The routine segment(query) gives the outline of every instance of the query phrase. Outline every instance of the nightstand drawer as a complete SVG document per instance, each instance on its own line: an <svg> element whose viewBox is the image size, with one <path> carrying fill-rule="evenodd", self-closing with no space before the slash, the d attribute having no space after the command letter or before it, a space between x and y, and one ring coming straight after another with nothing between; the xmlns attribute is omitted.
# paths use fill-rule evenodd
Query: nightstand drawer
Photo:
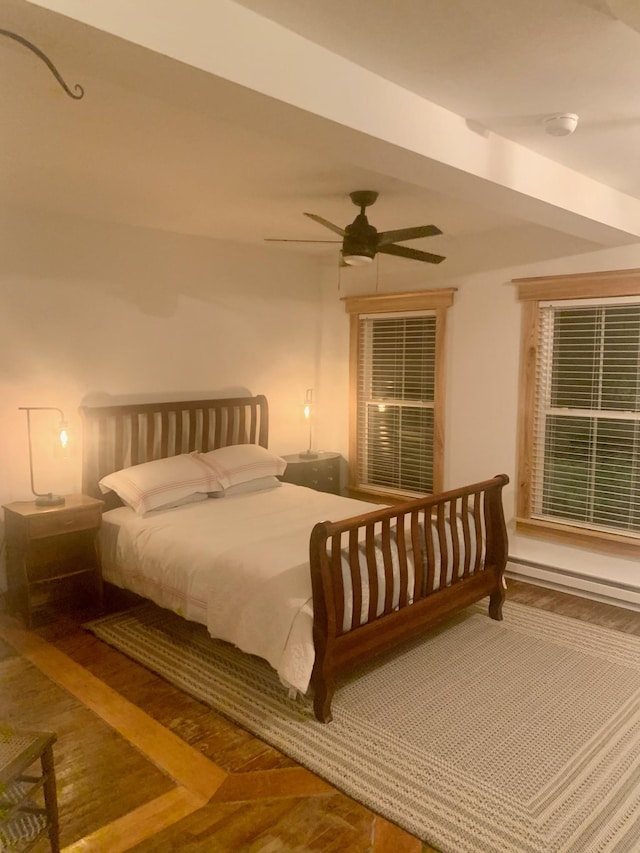
<svg viewBox="0 0 640 853"><path fill-rule="evenodd" d="M287 467L281 479L286 482L311 488L325 492L340 494L340 471L341 457L339 453L322 451L315 457L310 458L297 454L282 457L288 462Z"/></svg>
<svg viewBox="0 0 640 853"><path fill-rule="evenodd" d="M36 539L100 527L101 515L100 508L92 508L78 509L68 512L59 511L54 513L35 515L29 519L29 539Z"/></svg>
<svg viewBox="0 0 640 853"><path fill-rule="evenodd" d="M308 486L325 491L332 491L339 478L339 457L332 459L328 459L318 464L309 464L306 478Z"/></svg>

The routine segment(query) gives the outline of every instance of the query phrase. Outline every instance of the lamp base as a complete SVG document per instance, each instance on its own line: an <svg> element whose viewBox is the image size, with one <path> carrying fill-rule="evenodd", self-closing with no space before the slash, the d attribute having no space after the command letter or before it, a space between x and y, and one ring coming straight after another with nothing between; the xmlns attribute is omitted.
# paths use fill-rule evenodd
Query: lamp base
<svg viewBox="0 0 640 853"><path fill-rule="evenodd" d="M41 495L37 496L35 502L36 506L57 506L65 504L65 500L64 496L49 493L45 495Z"/></svg>
<svg viewBox="0 0 640 853"><path fill-rule="evenodd" d="M309 459L319 458L318 457L318 453L311 450L306 450L308 451L301 452L298 454L300 458Z"/></svg>

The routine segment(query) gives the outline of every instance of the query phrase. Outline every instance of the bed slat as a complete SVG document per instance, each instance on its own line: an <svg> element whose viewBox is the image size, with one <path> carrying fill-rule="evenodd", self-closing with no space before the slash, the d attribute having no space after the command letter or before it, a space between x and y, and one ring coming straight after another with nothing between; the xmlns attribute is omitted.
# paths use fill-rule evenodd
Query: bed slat
<svg viewBox="0 0 640 853"><path fill-rule="evenodd" d="M368 621L372 621L376 616L379 586L378 582L375 549L375 531L373 523L366 526L366 543L365 547L368 578L369 598L368 617Z"/></svg>
<svg viewBox="0 0 640 853"><path fill-rule="evenodd" d="M416 509L410 513L411 525L411 535L412 549L414 556L415 582L415 597L422 597L424 593L425 571L424 573L425 561L422 549L420 531L420 512Z"/></svg>
<svg viewBox="0 0 640 853"><path fill-rule="evenodd" d="M354 529L349 532L349 565L352 588L353 602L353 611L351 623L352 628L361 625L362 596L362 577L360 569L360 554L358 536L358 530Z"/></svg>
<svg viewBox="0 0 640 853"><path fill-rule="evenodd" d="M482 501L479 495L474 496L473 509L473 514L475 530L475 541L476 547L475 551L474 574L480 570L482 561L482 546L483 544L482 535L481 505Z"/></svg>
<svg viewBox="0 0 640 853"><path fill-rule="evenodd" d="M419 597L421 598L428 594L433 589L435 582L435 568L434 521L431 509L425 509L423 515L423 524L425 539L426 561L427 570L425 578L419 589ZM416 597L418 597L418 591L416 591Z"/></svg>
<svg viewBox="0 0 640 853"><path fill-rule="evenodd" d="M385 588L384 613L391 613L393 606L393 602L395 587L393 573L393 569L391 549L390 520L391 519L387 518L382 520L382 552L385 582Z"/></svg>
<svg viewBox="0 0 640 853"><path fill-rule="evenodd" d="M409 585L407 559L405 538L404 515L401 522L397 524L396 531L397 546L398 552L400 590L399 591L399 605L401 608L406 606L409 598Z"/></svg>
<svg viewBox="0 0 640 853"><path fill-rule="evenodd" d="M459 565L460 551L457 520L457 501L452 500L449 505L449 521L452 543L452 569L451 584L455 583L460 580Z"/></svg>
<svg viewBox="0 0 640 853"><path fill-rule="evenodd" d="M344 622L344 608L345 604L344 591L344 587L343 582L335 583L334 590L335 618L337 626L343 626ZM332 537L331 558L334 576L341 578L341 534Z"/></svg>
<svg viewBox="0 0 640 853"><path fill-rule="evenodd" d="M449 559L449 547L447 541L445 523L445 504L438 504L437 509L437 525L438 539L440 554L440 578L442 583L442 578L446 576ZM433 592L433 586L429 586L428 592Z"/></svg>
<svg viewBox="0 0 640 853"><path fill-rule="evenodd" d="M464 551L463 579L470 576L471 557L471 538L469 526L469 495L464 495L462 499L462 504L461 508L463 535Z"/></svg>
<svg viewBox="0 0 640 853"><path fill-rule="evenodd" d="M146 435L145 459L152 460L156 457L154 452L155 446L156 420L155 414L146 420ZM143 435L145 430L143 429Z"/></svg>

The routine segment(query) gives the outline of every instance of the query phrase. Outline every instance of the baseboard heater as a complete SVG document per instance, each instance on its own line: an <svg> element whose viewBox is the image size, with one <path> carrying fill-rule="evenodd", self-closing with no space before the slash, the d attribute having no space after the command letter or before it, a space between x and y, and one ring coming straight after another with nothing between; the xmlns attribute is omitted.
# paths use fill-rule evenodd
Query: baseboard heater
<svg viewBox="0 0 640 853"><path fill-rule="evenodd" d="M562 591L587 597L636 610L640 610L640 586L616 580L590 575L576 571L543 564L528 560L510 556L507 565L506 576Z"/></svg>

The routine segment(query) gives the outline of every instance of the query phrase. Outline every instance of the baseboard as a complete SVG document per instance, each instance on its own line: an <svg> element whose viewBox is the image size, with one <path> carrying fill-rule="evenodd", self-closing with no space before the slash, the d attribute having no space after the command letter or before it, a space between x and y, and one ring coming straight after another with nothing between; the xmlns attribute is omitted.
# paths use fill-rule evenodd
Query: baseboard
<svg viewBox="0 0 640 853"><path fill-rule="evenodd" d="M640 586L616 581L561 568L546 565L518 558L510 558L507 565L506 576L537 585L623 607L640 612Z"/></svg>

